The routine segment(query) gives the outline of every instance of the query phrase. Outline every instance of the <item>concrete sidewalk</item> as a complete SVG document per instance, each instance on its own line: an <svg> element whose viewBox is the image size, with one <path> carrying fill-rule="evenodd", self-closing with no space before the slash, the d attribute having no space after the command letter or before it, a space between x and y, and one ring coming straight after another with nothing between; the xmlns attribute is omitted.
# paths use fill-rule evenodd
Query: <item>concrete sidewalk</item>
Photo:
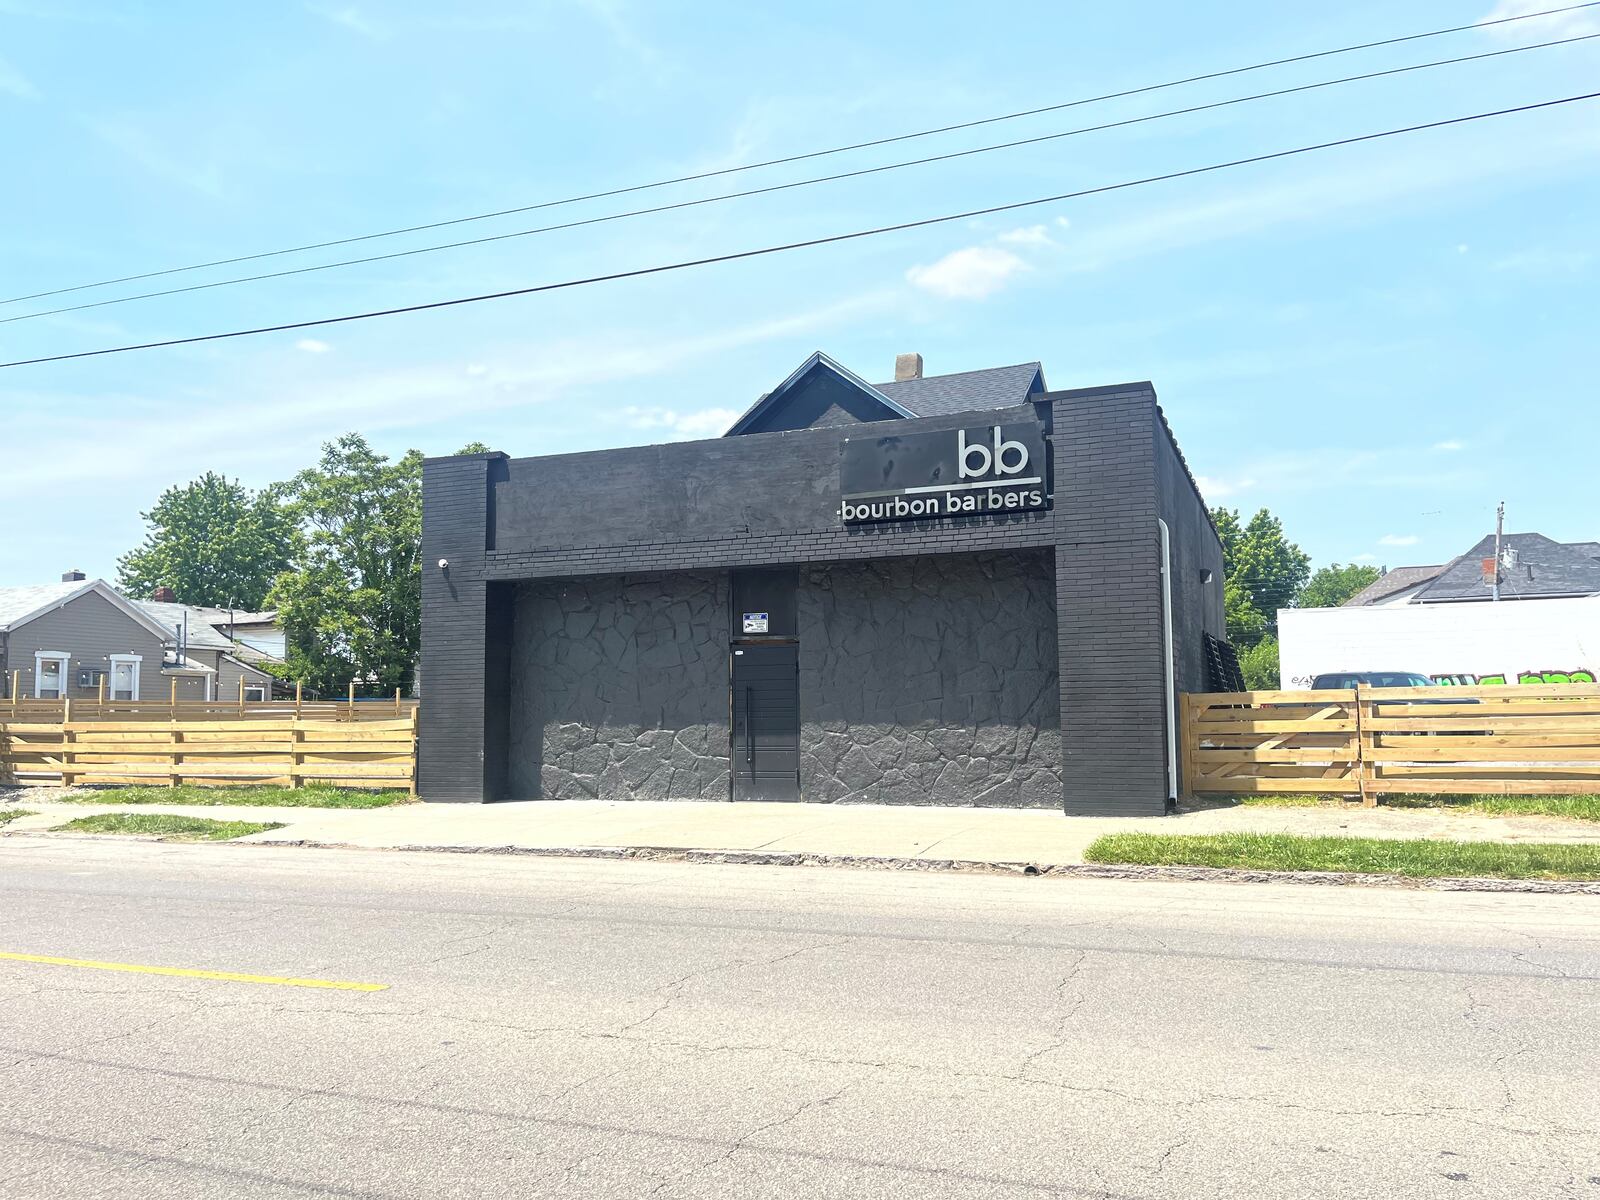
<svg viewBox="0 0 1600 1200"><path fill-rule="evenodd" d="M0 836L35 835L71 819L99 812L166 812L216 819L283 823L283 828L239 840L249 842L389 849L496 850L553 853L697 851L841 861L868 860L909 865L983 864L1016 868L1081 864L1088 844L1104 834L1133 831L1168 833L1275 832L1322 835L1505 841L1600 842L1600 824L1543 817L1494 817L1437 810L1390 809L1219 807L1149 818L1067 817L1053 810L779 804L558 801L470 805L411 804L379 809L345 809L67 804L31 802L25 792L10 794L10 805L35 812L0 828Z"/></svg>

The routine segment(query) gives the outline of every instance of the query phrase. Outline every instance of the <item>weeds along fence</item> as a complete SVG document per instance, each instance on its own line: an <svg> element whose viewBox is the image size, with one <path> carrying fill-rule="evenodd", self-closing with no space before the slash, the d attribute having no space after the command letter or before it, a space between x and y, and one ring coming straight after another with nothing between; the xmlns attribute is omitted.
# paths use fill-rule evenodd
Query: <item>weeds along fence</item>
<svg viewBox="0 0 1600 1200"><path fill-rule="evenodd" d="M178 706L69 700L47 702L43 712L31 704L0 704L0 783L210 785L270 784L297 787L313 781L362 788L401 788L415 793L418 709L415 703L328 703L250 702L244 707L180 701Z"/></svg>
<svg viewBox="0 0 1600 1200"><path fill-rule="evenodd" d="M1382 794L1421 793L1582 794L1600 792L1600 686L1566 685L1389 688L1189 694L1183 698L1182 724L1183 777L1189 794L1223 793L1312 792L1359 796L1369 806Z"/></svg>

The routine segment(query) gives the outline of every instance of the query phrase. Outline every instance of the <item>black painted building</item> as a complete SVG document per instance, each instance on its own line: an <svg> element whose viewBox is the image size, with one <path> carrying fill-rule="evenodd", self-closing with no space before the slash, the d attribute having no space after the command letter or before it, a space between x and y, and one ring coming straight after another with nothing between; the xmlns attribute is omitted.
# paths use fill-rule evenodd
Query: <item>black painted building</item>
<svg viewBox="0 0 1600 1200"><path fill-rule="evenodd" d="M509 799L745 799L1059 807L1070 813L1160 814L1177 792L1174 696L1208 687L1206 640L1224 637L1221 544L1148 383L1048 392L1038 363L924 379L918 356L901 356L893 383L873 385L817 353L718 439L527 459L491 454L429 459L424 466L421 795L434 802Z"/></svg>

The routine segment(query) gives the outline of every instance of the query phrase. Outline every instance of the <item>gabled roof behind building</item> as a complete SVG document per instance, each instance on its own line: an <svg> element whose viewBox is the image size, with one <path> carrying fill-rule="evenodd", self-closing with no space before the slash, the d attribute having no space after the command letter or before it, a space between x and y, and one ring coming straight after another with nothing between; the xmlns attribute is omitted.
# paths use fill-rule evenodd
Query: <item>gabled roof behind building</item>
<svg viewBox="0 0 1600 1200"><path fill-rule="evenodd" d="M1013 407L1024 403L1030 395L1045 391L1041 363L1027 363L874 385L878 390L910 411L915 416L936 416Z"/></svg>
<svg viewBox="0 0 1600 1200"><path fill-rule="evenodd" d="M165 632L157 620L130 602L103 580L65 580L57 583L5 588L0 588L0 632L9 632L49 612L56 610L86 594L94 593L156 636L163 636Z"/></svg>
<svg viewBox="0 0 1600 1200"><path fill-rule="evenodd" d="M775 389L763 396L728 429L726 436L808 427L814 423L836 423L853 420L885 420L944 415L1015 407L1045 389L1042 368L1038 362L871 384L821 351L815 352ZM819 376L828 376L859 403L835 404L825 413L806 410L807 390L818 385ZM786 407L800 403L803 412L785 414Z"/></svg>
<svg viewBox="0 0 1600 1200"><path fill-rule="evenodd" d="M132 601L134 605L163 627L168 640L175 642L178 636L177 629L183 625L187 614L187 644L190 649L213 649L231 651L235 644L221 633L207 620L203 611L180 603L149 601Z"/></svg>
<svg viewBox="0 0 1600 1200"><path fill-rule="evenodd" d="M1563 544L1536 533L1505 534L1501 539L1500 594L1502 600L1600 595L1600 559L1587 552L1592 543ZM1488 534L1464 554L1447 564L1445 570L1416 597L1414 602L1427 603L1492 600L1492 589L1483 582L1482 561L1495 555L1495 535Z"/></svg>
<svg viewBox="0 0 1600 1200"><path fill-rule="evenodd" d="M1437 578L1446 568L1446 564L1398 567L1388 571L1345 601L1343 606L1350 607L1368 606L1389 598L1399 593Z"/></svg>

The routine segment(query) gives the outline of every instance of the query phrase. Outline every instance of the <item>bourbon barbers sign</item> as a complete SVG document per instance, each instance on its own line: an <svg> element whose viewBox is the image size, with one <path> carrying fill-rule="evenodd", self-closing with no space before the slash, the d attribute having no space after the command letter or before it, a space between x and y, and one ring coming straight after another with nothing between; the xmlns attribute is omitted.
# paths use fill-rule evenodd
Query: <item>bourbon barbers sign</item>
<svg viewBox="0 0 1600 1200"><path fill-rule="evenodd" d="M933 432L846 440L842 449L840 517L845 524L978 514L1009 513L1050 507L1049 473L1042 427L1036 422L979 426Z"/></svg>

